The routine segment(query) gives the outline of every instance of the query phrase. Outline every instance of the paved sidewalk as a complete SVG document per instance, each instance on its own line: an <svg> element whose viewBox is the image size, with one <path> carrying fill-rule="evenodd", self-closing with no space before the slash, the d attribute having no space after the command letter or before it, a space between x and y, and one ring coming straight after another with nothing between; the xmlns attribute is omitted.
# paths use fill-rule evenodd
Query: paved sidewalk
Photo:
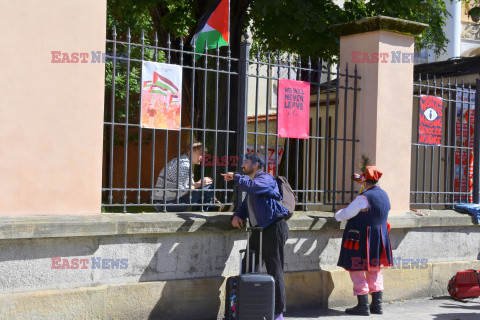
<svg viewBox="0 0 480 320"><path fill-rule="evenodd" d="M326 319L336 320L357 319L370 319L401 320L405 319L412 320L480 320L480 298L470 300L466 303L456 301L448 297L436 297L432 298L428 298L405 301L401 301L390 303L384 303L384 315L358 316L346 315L343 308L337 308L325 310L292 311L285 314L285 320L295 320L299 319L303 320Z"/></svg>

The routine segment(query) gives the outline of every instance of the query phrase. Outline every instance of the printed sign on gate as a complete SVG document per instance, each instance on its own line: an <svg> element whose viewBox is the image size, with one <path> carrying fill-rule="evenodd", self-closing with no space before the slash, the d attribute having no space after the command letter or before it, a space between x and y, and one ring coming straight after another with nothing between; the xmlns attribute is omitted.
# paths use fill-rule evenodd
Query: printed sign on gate
<svg viewBox="0 0 480 320"><path fill-rule="evenodd" d="M309 121L310 99L310 83L308 82L284 79L280 79L278 87L278 137L308 139L309 135Z"/></svg>
<svg viewBox="0 0 480 320"><path fill-rule="evenodd" d="M474 131L475 109L475 91L467 89L457 88L456 103L455 130L455 145L458 147L463 147L474 148ZM465 149L457 149L455 152L455 172L454 191L457 192L466 193L462 195L455 194L454 198L454 202L472 202L473 198L472 194L473 188L473 151Z"/></svg>
<svg viewBox="0 0 480 320"><path fill-rule="evenodd" d="M440 145L442 137L442 114L443 116L442 105L443 99L439 97L425 95L421 95L420 100L419 125L419 143L431 145Z"/></svg>

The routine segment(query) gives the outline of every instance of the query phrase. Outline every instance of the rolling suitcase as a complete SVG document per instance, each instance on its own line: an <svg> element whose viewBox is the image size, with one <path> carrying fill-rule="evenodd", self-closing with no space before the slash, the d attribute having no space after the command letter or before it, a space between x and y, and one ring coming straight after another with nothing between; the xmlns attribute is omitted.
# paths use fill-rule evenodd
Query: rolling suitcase
<svg viewBox="0 0 480 320"><path fill-rule="evenodd" d="M225 320L274 320L275 293L275 287L274 278L267 274L261 273L262 265L262 228L253 227L247 229L247 246L246 250L240 250L240 275L228 278L226 283ZM255 263L255 252L249 250L249 245L250 233L254 230L260 231L259 258L259 271L257 274L254 269ZM245 252L246 258L246 273L242 274L242 253ZM252 272L249 274L250 258L250 253L253 253Z"/></svg>
<svg viewBox="0 0 480 320"><path fill-rule="evenodd" d="M480 297L480 270L468 270L464 271L457 272L455 276L450 279L448 286L448 291L452 298L457 299L473 298Z"/></svg>

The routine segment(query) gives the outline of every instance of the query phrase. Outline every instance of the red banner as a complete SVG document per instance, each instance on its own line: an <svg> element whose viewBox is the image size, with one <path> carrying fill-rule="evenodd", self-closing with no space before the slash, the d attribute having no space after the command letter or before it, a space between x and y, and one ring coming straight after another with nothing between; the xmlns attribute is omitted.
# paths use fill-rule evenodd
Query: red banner
<svg viewBox="0 0 480 320"><path fill-rule="evenodd" d="M298 81L285 79L280 79L278 87L278 137L308 139L309 135L310 84L309 82Z"/></svg>
<svg viewBox="0 0 480 320"><path fill-rule="evenodd" d="M457 88L456 103L455 132L455 143L457 147L465 147L474 148L474 131L475 109L475 91L466 89ZM473 151L465 149L457 149L455 152L455 179L454 192L471 193L473 190ZM454 201L459 202L467 202L471 203L473 199L472 193L467 196L466 194L460 196L456 194L454 197Z"/></svg>
<svg viewBox="0 0 480 320"><path fill-rule="evenodd" d="M420 100L419 123L419 135L418 142L421 143L431 145L440 145L442 137L442 103L443 101L441 97L430 96L426 95L421 95Z"/></svg>

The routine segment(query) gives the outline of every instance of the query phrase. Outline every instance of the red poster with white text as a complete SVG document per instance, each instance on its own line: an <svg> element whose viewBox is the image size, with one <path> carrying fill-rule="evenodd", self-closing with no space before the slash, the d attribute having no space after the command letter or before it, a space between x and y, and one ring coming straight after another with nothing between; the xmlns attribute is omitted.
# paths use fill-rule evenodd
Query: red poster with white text
<svg viewBox="0 0 480 320"><path fill-rule="evenodd" d="M309 82L284 79L280 79L278 87L278 137L308 139L309 135L310 84Z"/></svg>
<svg viewBox="0 0 480 320"><path fill-rule="evenodd" d="M440 145L442 137L442 118L443 112L442 105L443 99L440 97L424 95L421 95L420 100L419 125L419 135L418 142L421 143L431 145Z"/></svg>
<svg viewBox="0 0 480 320"><path fill-rule="evenodd" d="M455 173L454 192L471 193L468 195L454 195L454 202L467 202L471 203L473 200L473 195L471 194L473 190L473 158L474 136L475 100L475 91L466 89L457 88L456 103L455 132L455 146L464 148L455 150Z"/></svg>

